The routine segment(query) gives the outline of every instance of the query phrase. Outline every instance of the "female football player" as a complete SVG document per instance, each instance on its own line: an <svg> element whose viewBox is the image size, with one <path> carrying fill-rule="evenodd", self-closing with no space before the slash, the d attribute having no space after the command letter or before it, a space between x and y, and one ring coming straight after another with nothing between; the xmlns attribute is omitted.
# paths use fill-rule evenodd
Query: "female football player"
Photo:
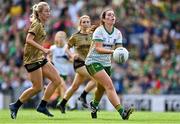
<svg viewBox="0 0 180 124"><path fill-rule="evenodd" d="M54 94L58 95L54 97L57 97L63 98L65 92L67 88L66 89L66 85L65 82L68 74L69 64L69 60L68 56L65 51L65 46L67 37L65 32L63 31L58 31L55 35L54 42L54 46L53 44L50 48L51 52L49 55L49 58L50 60L53 64L57 70L60 74L60 76L62 80L61 86L60 84L58 88L57 86L57 89L56 89ZM55 96L53 94L53 96L51 98ZM54 98L56 99L58 98Z"/></svg>
<svg viewBox="0 0 180 124"><path fill-rule="evenodd" d="M95 97L93 101L91 103L90 101L91 114L92 118L97 118L97 115L98 105L105 91L110 101L119 113L123 119L128 119L133 110L131 107L128 107L124 108L120 103L119 97L118 96L113 85L113 83L110 77L111 71L111 56L114 51L114 46L119 48L122 44L122 36L120 31L116 28L114 26L116 19L114 12L112 9L108 9L101 13L101 25L94 31L92 39L93 41L85 62L86 68L89 73L97 83L97 89L95 93Z"/></svg>
<svg viewBox="0 0 180 124"><path fill-rule="evenodd" d="M66 92L63 99L59 105L59 109L60 109L62 113L65 113L65 106L67 102L73 94L85 80L90 79L90 76L87 71L85 66L85 62L84 61L86 57L90 47L92 34L89 29L90 29L91 25L91 21L89 16L85 15L84 15L80 17L79 25L80 29L80 31L72 35L69 40L68 43L66 51L71 58L72 58L75 71L76 72L75 75L72 85L70 87ZM86 100L86 96L89 91L94 88L95 84L94 81L90 80L85 88L85 89L79 98L83 103L82 105L87 108L88 106ZM75 53L72 53L69 49L73 47L75 48Z"/></svg>
<svg viewBox="0 0 180 124"><path fill-rule="evenodd" d="M26 41L24 49L24 55L23 59L25 68L28 72L29 78L30 79L32 83L32 87L31 87L24 91L17 101L14 103L9 104L9 108L11 112L11 118L14 119L16 118L18 110L19 110L20 106L24 103L30 98L39 92L43 89L43 77L47 78L51 81L48 85L45 91L41 101L37 108L37 111L51 117L53 116L48 110L46 106L49 99L54 92L54 91L61 83L61 79L58 73L54 67L51 63L47 61L46 56L46 55L50 53L50 50L43 47L42 46L46 36L45 25L50 16L50 8L47 2L40 2L39 3L34 5L33 8L33 12L30 19L31 20L31 24L28 30L27 36L26 37Z"/></svg>

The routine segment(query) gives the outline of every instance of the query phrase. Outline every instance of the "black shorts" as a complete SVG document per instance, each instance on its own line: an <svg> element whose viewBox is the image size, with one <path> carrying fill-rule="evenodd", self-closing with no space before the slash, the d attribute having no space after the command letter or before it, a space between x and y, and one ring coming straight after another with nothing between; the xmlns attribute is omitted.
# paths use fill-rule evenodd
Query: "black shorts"
<svg viewBox="0 0 180 124"><path fill-rule="evenodd" d="M28 72L32 72L38 69L43 66L48 62L47 59L44 59L44 60L33 63L24 65L26 69Z"/></svg>
<svg viewBox="0 0 180 124"><path fill-rule="evenodd" d="M73 63L74 70L76 71L76 69L81 67L84 66L85 66L85 61L79 58L77 59L75 59Z"/></svg>

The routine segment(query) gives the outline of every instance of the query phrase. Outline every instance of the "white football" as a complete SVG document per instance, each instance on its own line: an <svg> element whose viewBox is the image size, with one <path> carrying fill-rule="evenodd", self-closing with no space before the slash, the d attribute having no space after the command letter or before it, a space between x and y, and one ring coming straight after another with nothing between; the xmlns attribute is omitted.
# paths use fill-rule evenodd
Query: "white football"
<svg viewBox="0 0 180 124"><path fill-rule="evenodd" d="M129 53L127 49L123 47L120 47L116 48L113 54L113 57L114 61L121 64L125 63L128 59L129 55Z"/></svg>

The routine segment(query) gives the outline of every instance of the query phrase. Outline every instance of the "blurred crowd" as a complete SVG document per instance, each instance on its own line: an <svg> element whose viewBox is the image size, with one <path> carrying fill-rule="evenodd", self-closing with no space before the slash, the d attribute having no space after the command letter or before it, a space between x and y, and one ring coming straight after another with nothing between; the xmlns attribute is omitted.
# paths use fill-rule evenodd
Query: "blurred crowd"
<svg viewBox="0 0 180 124"><path fill-rule="evenodd" d="M68 37L72 34L77 31L78 20L81 15L86 14L90 16L93 24L98 25L99 23L99 16L102 10L107 7L113 8L116 14L117 19L116 26L122 33L123 37L123 45L130 51L130 59L123 65L113 62L113 70L112 77L116 90L118 94L180 94L180 1L172 0L45 0L50 4L52 17L50 19L46 27L48 33L47 40L44 44L44 47L48 47L53 44L54 34L61 29L67 33ZM23 90L32 85L28 79L28 76L22 62L23 50L27 28L30 24L29 19L31 12L31 8L33 4L38 2L38 0L0 0L0 75L0 92L6 93L10 92L14 95L17 95L17 89ZM67 83L70 85L73 78L73 73L70 72Z"/></svg>

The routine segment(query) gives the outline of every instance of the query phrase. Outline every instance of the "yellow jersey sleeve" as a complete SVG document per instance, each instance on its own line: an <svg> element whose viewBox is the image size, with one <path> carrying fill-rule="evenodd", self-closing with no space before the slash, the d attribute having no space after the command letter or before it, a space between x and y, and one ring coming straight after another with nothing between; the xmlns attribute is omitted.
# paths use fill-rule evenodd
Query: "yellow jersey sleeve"
<svg viewBox="0 0 180 124"><path fill-rule="evenodd" d="M74 35L73 35L69 38L68 43L68 45L70 48L74 46L75 46L76 39Z"/></svg>
<svg viewBox="0 0 180 124"><path fill-rule="evenodd" d="M28 33L30 33L36 36L40 30L40 23L39 23L36 21L32 23L28 31Z"/></svg>

